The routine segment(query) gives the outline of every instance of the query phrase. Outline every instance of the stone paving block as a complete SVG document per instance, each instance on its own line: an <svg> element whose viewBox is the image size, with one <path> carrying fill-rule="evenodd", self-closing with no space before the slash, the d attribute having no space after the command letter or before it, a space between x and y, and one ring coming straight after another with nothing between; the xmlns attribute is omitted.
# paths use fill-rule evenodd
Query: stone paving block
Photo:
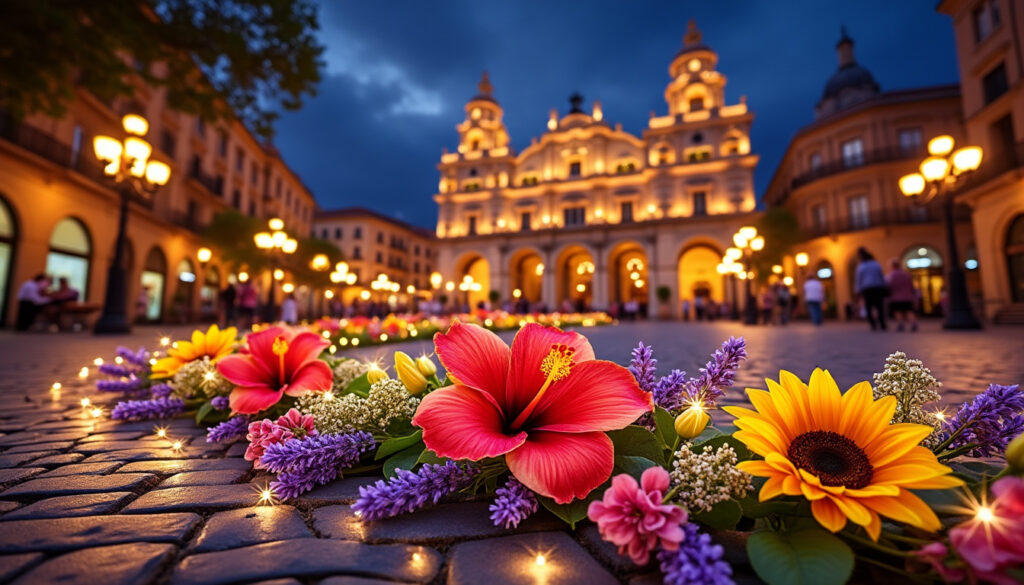
<svg viewBox="0 0 1024 585"><path fill-rule="evenodd" d="M62 496L41 500L9 513L2 517L0 521L19 519L50 518L101 515L113 513L136 494L129 492L115 492Z"/></svg>
<svg viewBox="0 0 1024 585"><path fill-rule="evenodd" d="M294 579L286 578L281 579L275 579L271 580L261 581L247 584L249 585L301 585L301 583ZM389 581L385 581L380 583L386 583L389 585L394 585L394 582Z"/></svg>
<svg viewBox="0 0 1024 585"><path fill-rule="evenodd" d="M359 487L371 485L381 478L375 477L356 477L354 478L345 478L333 481L323 486L318 487L296 498L296 502L316 505L329 504L352 503L359 495Z"/></svg>
<svg viewBox="0 0 1024 585"><path fill-rule="evenodd" d="M558 530L565 525L548 512L541 510L523 522L514 531L494 526L489 517L488 502L446 504L391 518L375 521L364 521L356 517L349 505L341 505L322 507L314 510L314 526L320 534L329 537L374 543L381 542L436 543L501 536L517 533Z"/></svg>
<svg viewBox="0 0 1024 585"><path fill-rule="evenodd" d="M162 474L167 475L185 472L219 470L247 470L252 467L252 463L241 459L189 459L167 460L155 460L131 462L118 469L118 472L135 473L140 472Z"/></svg>
<svg viewBox="0 0 1024 585"><path fill-rule="evenodd" d="M4 450L4 454L10 454L46 450L55 450L59 451L70 448L74 445L74 442L68 441L63 442L47 442L13 446Z"/></svg>
<svg viewBox="0 0 1024 585"><path fill-rule="evenodd" d="M71 475L88 474L104 474L109 473L118 468L122 464L119 462L111 462L109 463L75 463L61 466L41 474L41 477L58 477Z"/></svg>
<svg viewBox="0 0 1024 585"><path fill-rule="evenodd" d="M54 551L71 550L95 546L140 542L181 543L199 522L200 517L192 513L173 513L142 516L95 516L51 519L19 520L4 522L0 531L0 554L42 551Z"/></svg>
<svg viewBox="0 0 1024 585"><path fill-rule="evenodd" d="M26 554L8 555L0 556L0 583L10 583L18 575L39 563L44 555L41 553L24 553Z"/></svg>
<svg viewBox="0 0 1024 585"><path fill-rule="evenodd" d="M233 548L274 541L313 537L298 511L290 506L259 506L215 513L205 524L196 542L195 548L196 552L203 552Z"/></svg>
<svg viewBox="0 0 1024 585"><path fill-rule="evenodd" d="M576 531L585 548L586 548L606 565L611 567L616 574L634 574L643 570L657 569L657 562L653 559L643 566L638 566L627 556L618 554L618 547L611 543L601 538L597 526L592 523Z"/></svg>
<svg viewBox="0 0 1024 585"><path fill-rule="evenodd" d="M94 434L84 438L78 443L81 444L96 442L111 442L130 441L144 436L144 433L139 431L131 431L127 432L110 432Z"/></svg>
<svg viewBox="0 0 1024 585"><path fill-rule="evenodd" d="M150 513L191 510L200 511L244 507L254 505L260 497L250 484L233 484L220 486L198 486L182 487L154 490L142 495L123 510L124 514Z"/></svg>
<svg viewBox="0 0 1024 585"><path fill-rule="evenodd" d="M12 455L0 455L0 468L5 468L14 467L44 457L57 454L57 451L34 451L34 452L11 454Z"/></svg>
<svg viewBox="0 0 1024 585"><path fill-rule="evenodd" d="M27 585L41 583L59 583L63 585L133 585L152 582L175 555L176 547L170 544L133 543L98 547L68 553L47 561L22 576L14 585Z"/></svg>
<svg viewBox="0 0 1024 585"><path fill-rule="evenodd" d="M320 581L319 585L395 585L395 582L369 578L342 576L340 577L331 577Z"/></svg>
<svg viewBox="0 0 1024 585"><path fill-rule="evenodd" d="M85 429L56 432L26 431L10 434L0 438L0 447L40 443L70 441L76 441L89 435L90 431Z"/></svg>
<svg viewBox="0 0 1024 585"><path fill-rule="evenodd" d="M162 482L158 487L160 489L176 487L212 485L226 485L235 483L249 472L242 470L214 470L212 471L200 471L179 473L168 478Z"/></svg>
<svg viewBox="0 0 1024 585"><path fill-rule="evenodd" d="M619 582L578 544L563 532L545 532L465 542L455 545L449 554L448 585L467 585L485 583L492 585L517 584L527 582L541 582L551 585L614 585ZM536 563L537 554L543 554L546 562L541 566Z"/></svg>
<svg viewBox="0 0 1024 585"><path fill-rule="evenodd" d="M0 501L0 514L6 513L18 508L22 505L17 502L4 501Z"/></svg>
<svg viewBox="0 0 1024 585"><path fill-rule="evenodd" d="M82 460L85 456L79 453L61 453L63 454L54 455L37 459L33 461L33 465L52 467L63 466L76 463Z"/></svg>
<svg viewBox="0 0 1024 585"><path fill-rule="evenodd" d="M229 457L238 457L243 456L247 448L247 444L243 443L234 443L227 449L226 454Z"/></svg>
<svg viewBox="0 0 1024 585"><path fill-rule="evenodd" d="M385 545L371 545L345 541L321 539L296 539L261 544L224 551L197 554L186 557L176 568L171 581L172 585L215 585L284 577L300 578L327 575L351 574L409 582L424 583L431 582L441 566L442 558L435 550L426 547L393 544Z"/></svg>
<svg viewBox="0 0 1024 585"><path fill-rule="evenodd" d="M100 453L87 456L82 462L87 463L112 462L114 461L127 462L146 460L184 459L188 456L182 452L177 452L168 447L162 447L158 448L140 448Z"/></svg>
<svg viewBox="0 0 1024 585"><path fill-rule="evenodd" d="M156 476L148 474L117 474L107 475L84 474L59 477L50 477L33 479L1 492L0 497L44 497L61 495L95 493L114 491L130 491L147 486L155 482Z"/></svg>
<svg viewBox="0 0 1024 585"><path fill-rule="evenodd" d="M68 420L51 421L34 425L28 430L33 432L47 430L45 431L75 430L84 429L92 431L95 427L95 423L91 420L72 419Z"/></svg>
<svg viewBox="0 0 1024 585"><path fill-rule="evenodd" d="M142 447L138 441L97 441L99 442L81 443L75 446L74 451L88 455L100 453L107 453L115 451L134 450L142 448L154 448L156 449L165 448L169 449L170 441L163 441L150 447ZM182 451L187 450L188 446L184 446Z"/></svg>
<svg viewBox="0 0 1024 585"><path fill-rule="evenodd" d="M20 468L0 469L0 485L19 482L32 477L46 471L45 468L30 467L26 468Z"/></svg>

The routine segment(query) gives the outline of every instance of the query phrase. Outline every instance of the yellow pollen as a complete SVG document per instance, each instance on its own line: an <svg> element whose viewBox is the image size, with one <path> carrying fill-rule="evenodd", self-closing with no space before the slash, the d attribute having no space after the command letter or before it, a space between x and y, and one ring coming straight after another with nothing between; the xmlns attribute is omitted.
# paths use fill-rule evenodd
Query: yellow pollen
<svg viewBox="0 0 1024 585"><path fill-rule="evenodd" d="M542 397L553 383L565 378L569 375L574 364L573 357L576 350L563 344L553 345L547 356L543 359L540 368L542 373L546 375L544 383L532 400L515 419L512 424L512 428L517 428L522 425L535 409Z"/></svg>
<svg viewBox="0 0 1024 585"><path fill-rule="evenodd" d="M272 352L279 357L280 372L283 376L285 369L285 356L290 348L288 342L284 337L278 336L274 341L272 348Z"/></svg>

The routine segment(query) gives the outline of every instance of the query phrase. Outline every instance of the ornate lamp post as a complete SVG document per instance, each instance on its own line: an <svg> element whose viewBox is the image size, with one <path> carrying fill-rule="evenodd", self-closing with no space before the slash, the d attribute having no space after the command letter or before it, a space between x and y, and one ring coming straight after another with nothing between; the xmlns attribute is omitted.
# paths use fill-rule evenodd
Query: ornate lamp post
<svg viewBox="0 0 1024 585"><path fill-rule="evenodd" d="M968 175L979 167L983 154L982 148L975 146L967 146L954 150L954 139L946 134L931 139L928 144L929 157L921 161L920 172L906 175L899 180L899 188L904 195L911 198L915 204L923 205L938 197L942 197L949 262L948 275L948 289L949 308L943 328L948 329L978 329L982 326L973 313L968 296L964 272L960 263L955 231L954 212L954 193L958 184Z"/></svg>
<svg viewBox="0 0 1024 585"><path fill-rule="evenodd" d="M274 321L276 316L276 282L284 279L284 271L278 267L282 255L289 255L295 253L297 249L297 241L289 237L284 230L284 221L278 218L272 218L267 222L271 232L260 232L254 235L255 246L264 251L271 257L271 272L272 278L268 295L268 301L264 315L265 321L270 322Z"/></svg>
<svg viewBox="0 0 1024 585"><path fill-rule="evenodd" d="M129 210L129 200L131 196L149 197L169 181L171 170L166 163L149 159L152 152L152 146L142 138L148 131L148 121L140 115L128 114L122 120L123 129L129 136L122 140L107 136L95 136L93 143L95 156L104 164L103 173L120 192L120 210L114 260L109 269L103 311L94 328L96 334L128 333L131 329L127 316L127 286L125 260L127 242L126 227Z"/></svg>
<svg viewBox="0 0 1024 585"><path fill-rule="evenodd" d="M757 304L751 285L753 278L751 262L753 255L763 249L765 242L763 236L758 236L756 227L750 226L743 226L733 236L733 242L736 248L730 248L727 254L733 256L737 264L742 257L741 267L744 274L746 302L744 324L751 325L757 325ZM736 249L739 254L731 251Z"/></svg>

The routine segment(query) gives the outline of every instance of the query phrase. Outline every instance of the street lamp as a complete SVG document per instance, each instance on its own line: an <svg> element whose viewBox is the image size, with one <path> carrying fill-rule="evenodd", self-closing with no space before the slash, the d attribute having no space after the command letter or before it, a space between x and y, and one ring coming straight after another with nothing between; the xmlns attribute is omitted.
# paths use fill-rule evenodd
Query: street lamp
<svg viewBox="0 0 1024 585"><path fill-rule="evenodd" d="M738 277L736 272L741 268L735 262L736 258L732 258L733 254L729 254L729 250L736 250L737 253L741 250L731 247L716 268L718 273L729 279L730 285L731 300L730 307L730 318L733 320L739 320L739 314L736 282Z"/></svg>
<svg viewBox="0 0 1024 585"><path fill-rule="evenodd" d="M284 231L284 221L278 218L273 218L268 221L268 227L273 231L269 232L260 232L254 235L254 241L257 248L265 251L271 258L271 268L272 279L268 296L268 300L264 316L265 321L270 322L275 321L276 311L275 304L276 282L284 279L284 271L278 268L279 260L281 255L289 255L296 252L298 243Z"/></svg>
<svg viewBox="0 0 1024 585"><path fill-rule="evenodd" d="M949 310L943 325L944 329L978 329L982 326L973 313L969 300L964 272L960 263L956 238L954 217L955 193L957 186L968 175L979 167L983 156L982 148L975 146L967 146L954 150L955 142L951 136L943 135L934 138L928 142L929 156L920 164L919 173L911 173L900 178L898 184L902 193L918 205L924 205L938 196L942 198L949 260L948 277Z"/></svg>
<svg viewBox="0 0 1024 585"><path fill-rule="evenodd" d="M757 325L757 306L751 284L752 279L751 264L752 256L764 248L765 242L763 236L758 235L756 227L750 226L743 226L732 236L735 247L727 249L726 256L736 262L739 269L737 273L743 272L740 279L745 281L745 291L746 299L744 324L751 325ZM738 261L742 258L743 262Z"/></svg>
<svg viewBox="0 0 1024 585"><path fill-rule="evenodd" d="M118 190L120 195L120 210L114 260L109 267L103 312L93 328L96 334L128 333L131 329L127 316L127 286L125 262L127 242L126 231L130 198L133 194L142 197L151 196L170 179L171 169L166 163L148 159L152 153L152 146L142 138L148 131L148 122L144 117L134 114L128 114L122 118L122 125L128 136L123 141L109 136L95 136L93 143L95 156L103 165L103 173Z"/></svg>

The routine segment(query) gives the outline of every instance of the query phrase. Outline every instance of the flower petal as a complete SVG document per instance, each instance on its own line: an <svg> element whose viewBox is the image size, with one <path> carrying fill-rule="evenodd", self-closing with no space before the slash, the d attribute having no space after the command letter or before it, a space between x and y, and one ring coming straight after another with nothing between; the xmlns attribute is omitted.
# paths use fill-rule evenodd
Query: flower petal
<svg viewBox="0 0 1024 585"><path fill-rule="evenodd" d="M608 479L614 466L612 442L605 433L598 432L569 434L545 431L530 432L526 441L518 448L506 455L506 461L513 476L528 488L541 495L553 498L556 503L567 503L576 498L582 499Z"/></svg>
<svg viewBox="0 0 1024 585"><path fill-rule="evenodd" d="M286 393L290 396L299 396L311 391L317 391L330 390L333 379L331 368L324 361L313 360L300 367L292 374L288 383Z"/></svg>
<svg viewBox="0 0 1024 585"><path fill-rule="evenodd" d="M811 507L812 513L818 523L831 532L836 533L846 525L847 519L836 504L828 498L816 500L811 502Z"/></svg>
<svg viewBox="0 0 1024 585"><path fill-rule="evenodd" d="M285 362L286 370L290 372L294 372L308 362L316 360L320 355L331 343L321 336L311 332L303 332L292 338L289 342L288 350L285 356Z"/></svg>
<svg viewBox="0 0 1024 585"><path fill-rule="evenodd" d="M455 377L459 384L481 391L489 393L499 405L505 405L505 384L508 376L511 350L496 334L475 324L464 324L456 320L446 333L439 333L433 336L437 355L448 374Z"/></svg>
<svg viewBox="0 0 1024 585"><path fill-rule="evenodd" d="M652 410L653 406L651 394L640 389L635 377L626 369L609 361L592 360L575 365L567 378L551 387L541 399L535 411L524 425L529 428L565 432L609 431L623 428L634 422L643 414Z"/></svg>
<svg viewBox="0 0 1024 585"><path fill-rule="evenodd" d="M266 386L246 387L239 386L233 389L230 395L229 402L232 411L236 413L245 414L255 414L276 404L281 398L283 390L274 390Z"/></svg>
<svg viewBox="0 0 1024 585"><path fill-rule="evenodd" d="M585 337L576 332L566 332L554 327L548 327L535 323L528 323L517 332L511 347L511 365L508 371L507 383L505 387L505 398L498 401L506 406L506 413L519 413L529 404L545 382L546 376L541 369L541 363L555 345L565 345L575 350L573 360L577 366L584 362L595 359L595 355L593 349Z"/></svg>
<svg viewBox="0 0 1024 585"><path fill-rule="evenodd" d="M487 457L494 457L507 453L523 444L527 437L524 431L510 437L504 433L502 416L499 410L485 394L475 389L462 386L453 386L433 391L424 397L413 418L412 423L423 429L423 440L427 447L443 458L478 460Z"/></svg>
<svg viewBox="0 0 1024 585"><path fill-rule="evenodd" d="M265 368L250 355L242 355L238 354L225 357L217 363L217 369L226 379L237 386L257 386L261 385L268 386L272 378Z"/></svg>

